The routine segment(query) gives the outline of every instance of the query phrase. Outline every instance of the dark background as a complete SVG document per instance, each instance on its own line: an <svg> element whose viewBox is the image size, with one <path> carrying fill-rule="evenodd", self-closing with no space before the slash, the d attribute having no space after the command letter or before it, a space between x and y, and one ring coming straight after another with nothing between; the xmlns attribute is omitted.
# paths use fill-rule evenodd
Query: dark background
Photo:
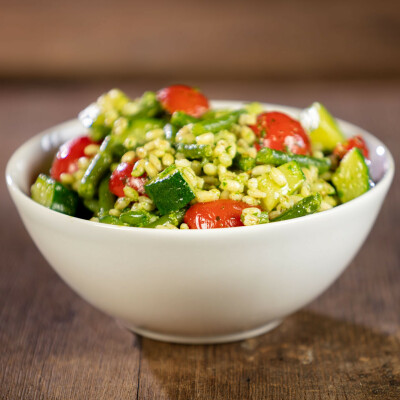
<svg viewBox="0 0 400 400"><path fill-rule="evenodd" d="M132 78L166 78L182 80L195 80L200 78L235 79L381 79L400 78L400 2L395 0L347 0L325 1L318 0L246 1L242 0L196 1L75 0L69 1L51 0L0 0L0 79L51 78L65 79Z"/></svg>

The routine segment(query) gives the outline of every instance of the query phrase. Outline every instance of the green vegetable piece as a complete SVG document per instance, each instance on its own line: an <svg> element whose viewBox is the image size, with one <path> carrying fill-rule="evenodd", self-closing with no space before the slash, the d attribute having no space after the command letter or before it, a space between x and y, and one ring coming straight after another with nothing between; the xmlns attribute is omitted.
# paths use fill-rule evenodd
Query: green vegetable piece
<svg viewBox="0 0 400 400"><path fill-rule="evenodd" d="M179 210L173 211L167 214L160 217L160 218L153 222L149 224L144 226L144 228L156 228L156 226L163 225L171 224L175 226L179 226L183 221L186 212L186 208L184 208Z"/></svg>
<svg viewBox="0 0 400 400"><path fill-rule="evenodd" d="M263 112L264 110L264 109L261 103L257 102L253 102L245 105L245 109L248 114L252 114L257 115Z"/></svg>
<svg viewBox="0 0 400 400"><path fill-rule="evenodd" d="M154 214L152 214L146 211L142 210L143 211L128 211L120 215L119 219L123 222L131 226L136 227L142 227L150 223L151 220L155 218Z"/></svg>
<svg viewBox="0 0 400 400"><path fill-rule="evenodd" d="M318 179L313 183L311 185L311 192L317 192L321 194L323 196L328 196L335 195L336 191L334 187L323 179Z"/></svg>
<svg viewBox="0 0 400 400"><path fill-rule="evenodd" d="M212 155L212 148L210 145L190 144L185 144L181 143L177 145L176 146L177 151L183 154L186 158L191 159L201 159L209 157Z"/></svg>
<svg viewBox="0 0 400 400"><path fill-rule="evenodd" d="M242 171L246 172L250 170L255 167L256 163L256 159L252 157L248 156L244 156L239 154L234 159L234 166L241 170Z"/></svg>
<svg viewBox="0 0 400 400"><path fill-rule="evenodd" d="M262 211L259 216L259 224L264 224L270 222L269 217L269 216L268 212L264 211Z"/></svg>
<svg viewBox="0 0 400 400"><path fill-rule="evenodd" d="M93 140L98 141L102 140L111 130L111 127L105 125L105 116L98 104L92 103L78 114L78 118L84 127L89 128L89 135Z"/></svg>
<svg viewBox="0 0 400 400"><path fill-rule="evenodd" d="M134 102L130 102L126 103L122 109L122 115L128 117L129 119L142 118L149 118L154 117L161 112L161 106L158 100L155 92L148 91L142 94L140 99Z"/></svg>
<svg viewBox="0 0 400 400"><path fill-rule="evenodd" d="M113 225L122 226L129 226L126 224L117 217L112 215L106 215L99 218L99 222L101 223Z"/></svg>
<svg viewBox="0 0 400 400"><path fill-rule="evenodd" d="M119 115L122 109L129 100L127 96L123 92L118 89L113 89L98 98L97 102L91 104L79 113L78 118L84 126L90 130L90 136L93 140L98 141L102 140L105 137L111 132L112 125L114 121ZM110 112L114 116L110 119Z"/></svg>
<svg viewBox="0 0 400 400"><path fill-rule="evenodd" d="M296 161L299 165L303 167L307 167L314 166L318 168L319 173L325 172L329 170L331 165L331 160L328 158L318 158L295 154L292 154L275 150L265 147L260 150L256 156L256 160L257 164L264 164L281 165L288 162L292 161Z"/></svg>
<svg viewBox="0 0 400 400"><path fill-rule="evenodd" d="M92 160L89 165L80 183L78 190L78 194L83 198L92 198L95 196L97 187L100 181L103 177L108 171L113 159L111 152L111 138L109 135L103 142L100 148L100 150Z"/></svg>
<svg viewBox="0 0 400 400"><path fill-rule="evenodd" d="M225 109L211 109L207 111L201 116L201 120L203 121L208 120L213 120L227 114L231 112L231 110Z"/></svg>
<svg viewBox="0 0 400 400"><path fill-rule="evenodd" d="M181 111L177 111L172 114L170 122L172 124L178 128L180 128L188 124L193 123L199 122L199 119L192 116Z"/></svg>
<svg viewBox="0 0 400 400"><path fill-rule="evenodd" d="M361 151L357 148L354 148L348 152L341 161L338 168L332 177L332 181L336 188L340 200L344 203L349 201L361 195L370 189L370 180L369 171Z"/></svg>
<svg viewBox="0 0 400 400"><path fill-rule="evenodd" d="M179 168L174 164L172 164L145 185L145 191L154 202L162 215L166 214L172 211L178 210L187 205L195 196L194 190L191 186L186 178L185 179L184 169Z"/></svg>
<svg viewBox="0 0 400 400"><path fill-rule="evenodd" d="M317 212L320 207L322 199L321 195L319 193L306 197L300 201L280 215L272 220L270 222L275 222L297 218Z"/></svg>
<svg viewBox="0 0 400 400"><path fill-rule="evenodd" d="M161 112L161 107L154 92L145 92L140 99L131 102L124 93L117 89L113 89L99 97L96 103L92 103L86 108L80 112L78 117L82 124L90 130L90 135L93 140L99 141L109 135L114 127L114 123L118 121L119 117L124 116L131 120L143 118L150 118L155 116Z"/></svg>
<svg viewBox="0 0 400 400"><path fill-rule="evenodd" d="M335 148L337 144L345 140L345 138L335 119L321 103L315 102L301 113L300 120L309 133L312 144L316 147L324 151L331 151Z"/></svg>
<svg viewBox="0 0 400 400"><path fill-rule="evenodd" d="M76 215L78 203L78 197L77 193L67 188L58 182L44 174L40 174L31 188L31 196L34 201L48 208L61 213L72 216Z"/></svg>
<svg viewBox="0 0 400 400"><path fill-rule="evenodd" d="M293 194L302 184L306 180L299 164L295 161L292 161L277 167L285 176L286 182L283 186L279 186L269 174L262 175L258 179L258 185L259 189L267 194L266 197L261 199L261 202L264 208L268 211L272 211L278 203L281 196Z"/></svg>
<svg viewBox="0 0 400 400"><path fill-rule="evenodd" d="M83 205L94 214L97 215L98 215L100 207L99 206L99 200L97 199L83 199Z"/></svg>
<svg viewBox="0 0 400 400"><path fill-rule="evenodd" d="M233 124L237 123L239 119L240 115L246 112L244 109L234 111L215 119L201 121L193 124L192 131L195 136L201 135L201 134L209 132L216 133L222 130L229 130Z"/></svg>
<svg viewBox="0 0 400 400"><path fill-rule="evenodd" d="M126 127L121 134L113 134L113 146L116 146L117 144L121 144L132 149L142 145L146 142L146 133L151 130L163 128L165 123L162 119L148 118L138 118L128 122ZM125 144L129 141L132 144L128 146Z"/></svg>
<svg viewBox="0 0 400 400"><path fill-rule="evenodd" d="M107 214L109 210L113 208L116 200L116 196L112 193L110 192L109 187L109 176L106 177L101 180L98 191L98 198L99 196L98 203L99 207L98 214L99 216L103 216Z"/></svg>

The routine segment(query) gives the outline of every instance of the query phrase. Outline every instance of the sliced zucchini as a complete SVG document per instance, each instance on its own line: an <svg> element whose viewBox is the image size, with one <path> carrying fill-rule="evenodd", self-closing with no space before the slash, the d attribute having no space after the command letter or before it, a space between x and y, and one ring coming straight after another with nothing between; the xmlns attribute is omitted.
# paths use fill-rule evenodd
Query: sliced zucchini
<svg viewBox="0 0 400 400"><path fill-rule="evenodd" d="M44 174L40 174L31 188L31 196L34 201L48 208L61 213L72 216L76 214L78 203L78 196L76 192L70 190L58 182Z"/></svg>
<svg viewBox="0 0 400 400"><path fill-rule="evenodd" d="M281 196L293 194L301 185L306 180L299 164L295 160L282 165L277 168L279 170L284 174L287 183L280 187L272 178L270 174L263 175L258 178L258 188L267 194L267 196L261 200L263 208L269 211L273 210L278 203Z"/></svg>
<svg viewBox="0 0 400 400"><path fill-rule="evenodd" d="M324 151L331 151L335 148L337 144L345 140L345 138L336 121L332 115L329 112L321 103L315 102L310 107L305 109L301 114L300 119L302 124L309 133L312 145Z"/></svg>
<svg viewBox="0 0 400 400"><path fill-rule="evenodd" d="M145 191L154 202L159 210L163 215L182 208L195 198L195 192L185 176L184 169L180 168L179 169L174 163L159 174L145 185Z"/></svg>
<svg viewBox="0 0 400 400"><path fill-rule="evenodd" d="M332 177L332 181L336 188L340 200L344 203L358 197L369 190L370 186L370 182L369 169L361 152L358 148L354 148L348 152L341 161L338 168Z"/></svg>

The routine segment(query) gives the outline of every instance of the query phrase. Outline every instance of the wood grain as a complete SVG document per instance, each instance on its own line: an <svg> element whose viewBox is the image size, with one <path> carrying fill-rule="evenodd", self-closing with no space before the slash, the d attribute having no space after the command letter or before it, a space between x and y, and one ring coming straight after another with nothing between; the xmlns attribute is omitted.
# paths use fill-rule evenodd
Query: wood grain
<svg viewBox="0 0 400 400"><path fill-rule="evenodd" d="M72 0L63 2L47 0L0 0L0 77L100 77L104 76L153 77L179 76L183 78L203 77L236 78L277 78L300 77L305 78L342 77L353 78L377 77L386 78L400 75L400 53L398 47L400 39L400 4L398 0L385 0L379 4L373 0L338 0L329 2L316 0L263 1L259 0L245 1L236 0L204 1L155 0L150 2L134 0Z"/></svg>
<svg viewBox="0 0 400 400"><path fill-rule="evenodd" d="M282 325L272 332L258 338L231 344L212 346L189 346L168 344L138 338L120 327L111 319L93 308L75 295L57 276L38 252L22 225L1 180L0 203L1 207L0 248L2 259L0 266L0 399L197 399L348 399L369 399L394 400L400 398L400 285L399 218L400 184L395 181L372 233L358 255L340 279L323 295L303 310L286 319ZM195 81L212 98L254 99L303 107L316 99L323 101L336 115L360 125L379 136L389 146L399 163L400 143L397 130L400 123L400 81L381 83L367 82L305 83L235 82ZM139 81L90 84L2 85L0 93L0 114L1 128L0 166L3 171L7 158L16 147L35 133L56 123L74 116L84 106L103 91L117 84L133 96L148 88L156 88L168 83L164 81Z"/></svg>

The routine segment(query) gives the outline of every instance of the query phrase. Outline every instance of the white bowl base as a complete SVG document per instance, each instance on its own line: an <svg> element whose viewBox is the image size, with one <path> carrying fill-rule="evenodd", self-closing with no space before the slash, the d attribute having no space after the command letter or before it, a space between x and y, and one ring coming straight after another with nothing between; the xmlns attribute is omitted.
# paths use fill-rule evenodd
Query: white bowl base
<svg viewBox="0 0 400 400"><path fill-rule="evenodd" d="M252 338L268 332L274 329L281 324L282 320L275 320L257 328L241 332L226 335L208 336L181 336L165 334L140 328L118 319L122 326L135 333L144 337L159 341L182 344L213 344L234 342Z"/></svg>

